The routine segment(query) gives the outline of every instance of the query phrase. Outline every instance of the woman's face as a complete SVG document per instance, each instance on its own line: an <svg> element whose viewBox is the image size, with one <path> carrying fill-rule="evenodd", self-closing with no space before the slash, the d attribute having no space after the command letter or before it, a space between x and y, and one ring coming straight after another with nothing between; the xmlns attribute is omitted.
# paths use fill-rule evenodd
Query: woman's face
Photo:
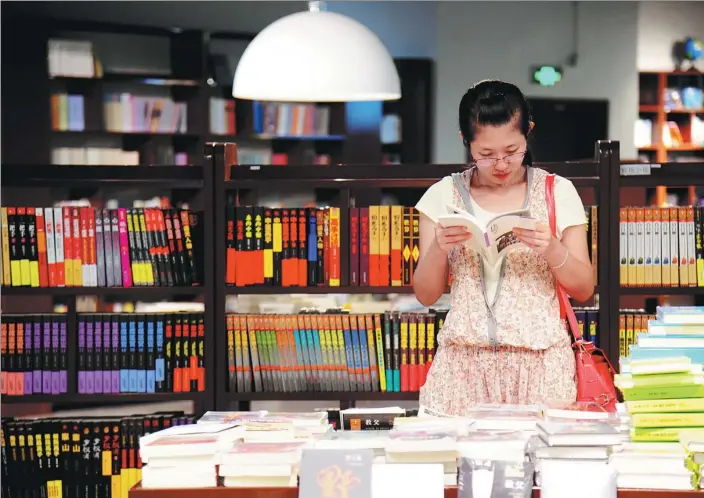
<svg viewBox="0 0 704 498"><path fill-rule="evenodd" d="M527 148L526 139L520 131L515 121L503 125L493 126L477 126L474 139L470 145L470 151L473 162L477 165L482 184L490 186L498 186L516 183L523 177L523 161Z"/></svg>

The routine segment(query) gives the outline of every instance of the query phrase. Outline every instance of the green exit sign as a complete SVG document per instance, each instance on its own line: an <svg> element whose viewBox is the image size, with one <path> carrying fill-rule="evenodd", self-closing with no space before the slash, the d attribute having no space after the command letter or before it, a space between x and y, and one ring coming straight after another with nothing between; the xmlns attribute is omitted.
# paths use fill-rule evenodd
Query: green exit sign
<svg viewBox="0 0 704 498"><path fill-rule="evenodd" d="M551 87L558 83L562 80L562 71L558 66L543 65L541 66L534 66L532 69L532 81L542 86Z"/></svg>

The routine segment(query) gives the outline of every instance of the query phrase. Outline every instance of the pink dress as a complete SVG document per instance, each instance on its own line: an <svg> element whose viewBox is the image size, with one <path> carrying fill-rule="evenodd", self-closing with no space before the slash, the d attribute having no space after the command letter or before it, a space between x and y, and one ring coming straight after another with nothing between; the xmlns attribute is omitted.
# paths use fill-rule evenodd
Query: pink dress
<svg viewBox="0 0 704 498"><path fill-rule="evenodd" d="M548 402L573 402L576 398L575 361L565 323L559 316L559 305L555 290L555 279L544 257L528 249L514 250L505 258L496 295L491 303L486 296L482 263L477 252L461 245L450 252L449 261L453 277L450 310L438 339L438 349L426 381L420 392L420 404L428 414L462 416L473 406L480 403L529 404ZM528 167L528 191L525 206L530 209L531 215L547 225L548 221L545 199L545 171ZM469 194L470 170L453 176L454 184L453 203L458 207L472 212Z"/></svg>

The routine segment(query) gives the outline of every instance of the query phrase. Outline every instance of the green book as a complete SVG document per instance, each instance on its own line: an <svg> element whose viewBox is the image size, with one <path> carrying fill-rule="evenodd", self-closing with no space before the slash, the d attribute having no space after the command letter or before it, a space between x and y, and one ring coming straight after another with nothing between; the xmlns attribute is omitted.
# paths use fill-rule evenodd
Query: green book
<svg viewBox="0 0 704 498"><path fill-rule="evenodd" d="M614 379L616 387L620 389L658 387L662 387L696 385L704 385L704 375L700 374L687 374L678 373L674 374L637 375L633 376L628 374L617 374Z"/></svg>
<svg viewBox="0 0 704 498"><path fill-rule="evenodd" d="M662 400L668 400L696 398L700 398L704 397L704 385L700 384L683 386L659 386L651 387L621 388L625 401Z"/></svg>
<svg viewBox="0 0 704 498"><path fill-rule="evenodd" d="M654 399L639 401L626 401L626 406L628 413L632 414L659 413L683 413L704 412L704 397L692 397L694 398L671 399Z"/></svg>
<svg viewBox="0 0 704 498"><path fill-rule="evenodd" d="M632 426L638 428L647 428L676 427L680 428L699 427L704 427L704 413L641 413L631 415Z"/></svg>

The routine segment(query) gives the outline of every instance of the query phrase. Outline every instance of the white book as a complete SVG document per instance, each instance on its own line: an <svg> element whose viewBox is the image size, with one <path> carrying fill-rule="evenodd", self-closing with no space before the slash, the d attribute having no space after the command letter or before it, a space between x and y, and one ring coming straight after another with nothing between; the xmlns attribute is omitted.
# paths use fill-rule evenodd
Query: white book
<svg viewBox="0 0 704 498"><path fill-rule="evenodd" d="M689 286L696 286L697 284L696 247L695 240L695 225L693 217L693 207L688 207L687 210L687 223L686 221L687 236L688 274L688 282Z"/></svg>
<svg viewBox="0 0 704 498"><path fill-rule="evenodd" d="M661 228L661 257L662 261L661 274L662 286L671 286L671 248L670 237L669 210L666 208L660 208Z"/></svg>
<svg viewBox="0 0 704 498"><path fill-rule="evenodd" d="M636 286L637 280L636 274L637 264L637 239L636 232L635 209L628 209L628 219L627 224L628 236L627 234L628 241L627 245L628 257L628 286Z"/></svg>
<svg viewBox="0 0 704 498"><path fill-rule="evenodd" d="M644 270L645 266L645 233L644 212L643 208L637 208L636 213L636 220L635 224L636 234L636 285L641 286L645 285L645 274Z"/></svg>
<svg viewBox="0 0 704 498"><path fill-rule="evenodd" d="M689 259L688 248L687 231L686 208L679 208L678 211L679 253L679 282L680 286L688 286L689 282L688 257Z"/></svg>
<svg viewBox="0 0 704 498"><path fill-rule="evenodd" d="M549 446L615 446L620 444L622 440L618 430L611 425L600 421L586 422L561 422L541 421L537 424L539 435Z"/></svg>
<svg viewBox="0 0 704 498"><path fill-rule="evenodd" d="M629 282L628 279L628 233L627 208L621 208L619 227L620 236L619 241L620 267L620 282L621 286L627 286Z"/></svg>
<svg viewBox="0 0 704 498"><path fill-rule="evenodd" d="M465 211L446 204L449 213L438 217L437 222L444 227L465 227L472 235L466 246L480 253L490 266L496 267L507 253L513 250L526 247L513 235L513 228L522 228L532 230L536 228L537 220L531 218L529 210L525 209L500 214L490 219L485 226L471 214Z"/></svg>
<svg viewBox="0 0 704 498"><path fill-rule="evenodd" d="M662 225L659 208L653 209L652 236L652 283L654 286L658 286L662 285L662 235L661 233Z"/></svg>
<svg viewBox="0 0 704 498"><path fill-rule="evenodd" d="M669 210L670 218L669 227L670 225L670 285L675 287L679 286L679 245L677 213L677 209L675 208Z"/></svg>
<svg viewBox="0 0 704 498"><path fill-rule="evenodd" d="M652 209L645 209L644 232L644 256L645 274L644 285L649 286L653 286L653 232Z"/></svg>
<svg viewBox="0 0 704 498"><path fill-rule="evenodd" d="M47 262L49 278L50 278L49 285L54 286L56 285L55 278L51 278L52 274L55 276L56 259L55 244L54 225L53 208L46 208L44 211L43 208L36 208L37 215L38 217L43 210L44 212L45 232L46 236L47 256Z"/></svg>

